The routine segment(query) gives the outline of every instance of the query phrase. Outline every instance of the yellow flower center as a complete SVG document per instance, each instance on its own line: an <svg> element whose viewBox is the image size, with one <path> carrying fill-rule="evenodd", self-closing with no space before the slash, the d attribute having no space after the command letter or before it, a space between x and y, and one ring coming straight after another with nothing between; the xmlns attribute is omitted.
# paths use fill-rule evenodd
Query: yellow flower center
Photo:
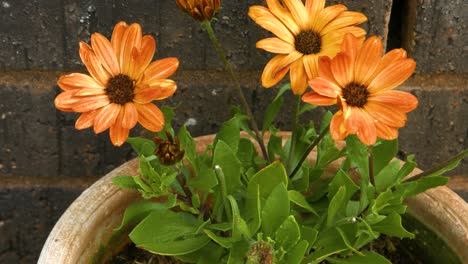
<svg viewBox="0 0 468 264"><path fill-rule="evenodd" d="M369 95L369 93L366 86L359 84L355 83L351 83L346 86L346 87L342 88L342 96L346 101L347 105L358 107L362 107L367 103L367 99Z"/></svg>
<svg viewBox="0 0 468 264"><path fill-rule="evenodd" d="M129 76L123 74L119 74L109 79L108 84L106 88L106 93L109 98L110 102L123 105L128 102L132 101L134 97L134 84L133 80L128 77Z"/></svg>
<svg viewBox="0 0 468 264"><path fill-rule="evenodd" d="M313 31L305 31L295 36L295 46L296 50L302 53L307 55L310 54L316 54L320 52L321 48L321 39L319 34Z"/></svg>

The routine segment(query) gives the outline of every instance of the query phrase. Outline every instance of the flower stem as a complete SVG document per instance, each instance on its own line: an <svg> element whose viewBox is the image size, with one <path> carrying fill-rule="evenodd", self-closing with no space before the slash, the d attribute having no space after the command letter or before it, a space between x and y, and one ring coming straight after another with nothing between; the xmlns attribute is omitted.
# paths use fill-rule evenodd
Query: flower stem
<svg viewBox="0 0 468 264"><path fill-rule="evenodd" d="M312 142L302 156L300 160L296 166L291 174L290 174L289 178L292 179L300 168L302 164L306 159L312 150L314 149L327 133L329 131L330 123L326 128L322 130L318 137Z"/></svg>
<svg viewBox="0 0 468 264"><path fill-rule="evenodd" d="M297 96L297 100L294 118L292 125L290 145L288 160L287 164L289 169L292 169L293 164L292 163L293 159L292 158L294 154L296 140L295 139L297 135L296 136L296 131L298 123L299 115L300 110L301 96Z"/></svg>
<svg viewBox="0 0 468 264"><path fill-rule="evenodd" d="M465 149L455 156L435 166L428 170L422 172L410 178L406 178L408 179L403 181L405 182L411 182L432 174L438 171L443 169L453 163L463 159L464 158L468 156L468 149Z"/></svg>
<svg viewBox="0 0 468 264"><path fill-rule="evenodd" d="M234 83L239 96L240 100L247 115L251 125L254 131L256 139L260 146L263 156L265 160L269 161L268 155L264 144L263 139L260 135L259 130L251 110L243 93L239 81L234 72L232 66L226 57L223 51L220 46L218 41L215 35L210 21L205 21L200 24L206 29L210 39L215 47L218 54L223 63L226 70L228 72Z"/></svg>
<svg viewBox="0 0 468 264"><path fill-rule="evenodd" d="M372 185L373 186L375 187L375 181L374 170L374 166L373 151L372 146L369 146L368 151L368 155L369 173L369 178Z"/></svg>

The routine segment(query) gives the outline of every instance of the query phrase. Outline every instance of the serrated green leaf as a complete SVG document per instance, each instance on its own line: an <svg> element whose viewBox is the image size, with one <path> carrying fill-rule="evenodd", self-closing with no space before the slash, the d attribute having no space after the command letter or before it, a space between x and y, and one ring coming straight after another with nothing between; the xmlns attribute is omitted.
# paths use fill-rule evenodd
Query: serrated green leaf
<svg viewBox="0 0 468 264"><path fill-rule="evenodd" d="M227 195L233 194L241 185L240 177L241 173L241 164L232 148L228 144L221 140L219 140L215 147L213 157L213 169L215 166L219 166L223 172L225 178L226 184L226 189Z"/></svg>
<svg viewBox="0 0 468 264"><path fill-rule="evenodd" d="M134 181L134 177L139 177L137 176L128 176L120 175L112 178L112 183L119 188L124 189L130 189L137 190L139 189L139 185Z"/></svg>
<svg viewBox="0 0 468 264"><path fill-rule="evenodd" d="M152 140L138 137L127 137L126 142L130 144L135 152L140 156L142 155L144 156L148 156L153 155L154 151L155 151L156 145Z"/></svg>
<svg viewBox="0 0 468 264"><path fill-rule="evenodd" d="M414 163L414 155L409 155L406 161L400 170L397 175L397 180L400 181L405 177L411 173L417 165L415 161Z"/></svg>
<svg viewBox="0 0 468 264"><path fill-rule="evenodd" d="M379 193L384 191L388 188L390 188L397 184L398 178L398 173L400 169L400 162L397 160L395 160L391 162L380 171L375 177L375 183L376 191Z"/></svg>
<svg viewBox="0 0 468 264"><path fill-rule="evenodd" d="M429 176L416 180L417 181L406 182L396 186L396 190L395 194L405 199L423 192L429 189L444 185L448 183L448 178L440 176Z"/></svg>
<svg viewBox="0 0 468 264"><path fill-rule="evenodd" d="M138 201L128 206L125 210L122 221L119 227L115 228L114 231L118 232L128 225L136 224L150 214L154 210L161 210L165 209L164 204L158 203L151 201Z"/></svg>
<svg viewBox="0 0 468 264"><path fill-rule="evenodd" d="M372 149L373 161L374 175L378 175L383 168L387 166L387 165L396 155L398 151L398 141L399 140L396 139L392 140L379 140Z"/></svg>
<svg viewBox="0 0 468 264"><path fill-rule="evenodd" d="M307 201L305 197L299 192L294 190L289 190L288 193L289 200L300 207L305 209L309 212L314 214L314 215L318 216L318 214L317 213Z"/></svg>
<svg viewBox="0 0 468 264"><path fill-rule="evenodd" d="M395 213L391 213L391 214L381 221L371 226L374 231L391 236L395 236L401 238L414 238L414 234L411 233L406 230L402 225L401 221L401 217L399 214Z"/></svg>
<svg viewBox="0 0 468 264"><path fill-rule="evenodd" d="M262 214L261 218L266 220L262 222L262 229L266 236L272 236L277 229L285 220L289 215L290 211L290 206L287 189L283 183L280 183L273 189L262 207Z"/></svg>
<svg viewBox="0 0 468 264"><path fill-rule="evenodd" d="M301 237L300 229L293 215L289 215L286 219L279 227L276 231L274 236L275 240L275 247L277 248L281 247L286 251L288 251L298 243Z"/></svg>

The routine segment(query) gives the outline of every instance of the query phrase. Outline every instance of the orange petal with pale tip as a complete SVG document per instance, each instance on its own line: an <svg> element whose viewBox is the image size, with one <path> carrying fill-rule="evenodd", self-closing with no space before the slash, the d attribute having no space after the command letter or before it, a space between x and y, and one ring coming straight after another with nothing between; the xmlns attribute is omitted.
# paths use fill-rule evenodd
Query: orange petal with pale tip
<svg viewBox="0 0 468 264"><path fill-rule="evenodd" d="M276 35L278 37L289 43L294 44L294 36L290 30L275 16L266 8L259 6L253 6L249 8L249 16L260 26Z"/></svg>
<svg viewBox="0 0 468 264"><path fill-rule="evenodd" d="M178 59L174 57L170 57L152 62L145 70L143 76L141 83L149 85L156 81L156 82L160 79L164 79L168 77L174 73L177 69L179 65Z"/></svg>
<svg viewBox="0 0 468 264"><path fill-rule="evenodd" d="M291 63L290 68L290 76L291 88L292 92L296 95L302 95L306 89L307 87L307 75L306 75L303 63L302 58L301 58Z"/></svg>
<svg viewBox="0 0 468 264"><path fill-rule="evenodd" d="M145 105L135 104L138 112L138 122L144 127L149 130L154 132L158 132L161 131L164 126L164 118L163 114L160 109L156 106L150 103Z"/></svg>
<svg viewBox="0 0 468 264"><path fill-rule="evenodd" d="M329 81L329 80L319 77L311 80L309 80L309 85L313 90L319 94L336 99L341 93L341 88L334 83Z"/></svg>
<svg viewBox="0 0 468 264"><path fill-rule="evenodd" d="M133 128L136 124L138 120L138 113L134 104L135 103L128 102L123 106L121 111L123 116L121 122L122 127L128 129L129 129Z"/></svg>
<svg viewBox="0 0 468 264"><path fill-rule="evenodd" d="M69 112L73 111L73 107L76 103L80 101L80 99L75 97L74 96L77 90L70 90L61 93L55 98L54 103L56 108L60 110L65 112Z"/></svg>
<svg viewBox="0 0 468 264"><path fill-rule="evenodd" d="M383 47L381 40L377 36L372 36L365 41L359 50L356 58L355 65L354 78L355 82L362 84L368 84L368 82L373 75L375 71L379 64L382 55Z"/></svg>
<svg viewBox="0 0 468 264"><path fill-rule="evenodd" d="M163 79L155 81L150 85L146 85L140 86L135 89L135 93L134 102L141 104L146 104L154 100L161 100L166 98L174 94L177 88L176 84L173 80L167 79Z"/></svg>
<svg viewBox="0 0 468 264"><path fill-rule="evenodd" d="M120 70L119 64L111 43L107 38L102 35L98 33L93 33L91 36L91 45L93 50L103 66L111 76L115 76L119 74Z"/></svg>
<svg viewBox="0 0 468 264"><path fill-rule="evenodd" d="M120 146L125 142L129 135L129 129L122 127L123 114L121 110L115 122L110 128L109 134L110 136L111 142L112 142L114 146Z"/></svg>
<svg viewBox="0 0 468 264"><path fill-rule="evenodd" d="M76 121L75 124L75 128L78 130L82 130L93 126L95 118L100 111L102 109L98 109L91 111L82 113Z"/></svg>
<svg viewBox="0 0 468 264"><path fill-rule="evenodd" d="M81 59L85 65L88 71L95 80L102 86L106 86L108 81L110 77L109 73L104 69L101 63L96 55L89 45L83 42L80 42L80 51L79 51Z"/></svg>
<svg viewBox="0 0 468 264"><path fill-rule="evenodd" d="M398 60L392 63L387 67L380 72L370 83L368 87L369 92L374 93L381 91L389 90L394 88L398 86L406 80L411 76L415 69L416 65L415 61L411 59L401 59L403 60Z"/></svg>
<svg viewBox="0 0 468 264"><path fill-rule="evenodd" d="M345 139L349 133L348 132L345 127L344 122L344 116L342 111L337 111L334 115L331 121L330 126L330 132L332 139L336 141Z"/></svg>
<svg viewBox="0 0 468 264"><path fill-rule="evenodd" d="M107 95L95 95L97 96L78 97L74 97L79 99L72 107L73 111L78 112L85 112L95 110L95 109L103 107L111 103Z"/></svg>
<svg viewBox="0 0 468 264"><path fill-rule="evenodd" d="M72 73L70 74L61 76L57 82L58 86L63 90L66 91L70 90L88 88L103 89L104 87L98 83L95 79L90 76L84 74L78 73Z"/></svg>
<svg viewBox="0 0 468 264"><path fill-rule="evenodd" d="M106 106L102 108L95 118L94 120L94 124L93 128L95 133L98 134L106 130L114 124L122 108L120 104L111 103Z"/></svg>
<svg viewBox="0 0 468 264"><path fill-rule="evenodd" d="M142 33L141 26L135 23L130 25L122 38L123 45L120 52L120 56L116 56L119 58L121 69L122 74L128 75L132 72L132 68L134 65L132 58L133 48L139 49L141 46L142 37Z"/></svg>
<svg viewBox="0 0 468 264"><path fill-rule="evenodd" d="M129 27L126 22L122 21L120 21L120 22L116 24L112 33L111 42L112 45L117 59L119 62L119 66L121 62L120 59L120 55L122 51L124 44L123 38L127 29Z"/></svg>
<svg viewBox="0 0 468 264"><path fill-rule="evenodd" d="M256 43L256 47L272 53L283 54L287 54L291 53L295 51L295 47L293 45L278 38L267 38L261 40Z"/></svg>
<svg viewBox="0 0 468 264"><path fill-rule="evenodd" d="M282 1L287 7L291 13L292 16L296 22L302 30L307 30L308 20L309 17L306 9L304 5L301 0L282 0Z"/></svg>
<svg viewBox="0 0 468 264"><path fill-rule="evenodd" d="M312 91L305 93L302 97L302 101L306 103L323 106L328 106L332 105L337 104L337 98L330 97L324 96L315 92L316 91Z"/></svg>

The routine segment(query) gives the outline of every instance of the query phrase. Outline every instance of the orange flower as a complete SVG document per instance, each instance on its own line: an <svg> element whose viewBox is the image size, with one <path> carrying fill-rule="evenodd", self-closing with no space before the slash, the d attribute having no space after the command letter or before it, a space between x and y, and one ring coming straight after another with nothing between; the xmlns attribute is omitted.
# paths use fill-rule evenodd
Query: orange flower
<svg viewBox="0 0 468 264"><path fill-rule="evenodd" d="M206 21L210 21L215 13L219 10L221 0L176 0L176 4L177 4L179 8L188 14L196 20L200 22Z"/></svg>
<svg viewBox="0 0 468 264"><path fill-rule="evenodd" d="M417 99L409 93L392 90L411 76L416 66L415 61L409 58L403 49L395 49L382 56L382 42L378 37L372 36L363 43L363 38L357 38L351 34L347 34L344 39L341 52L332 59L325 57L321 57L319 63L319 77L309 81L309 85L314 90L304 94L302 100L307 103L325 106L329 105L338 104L341 109L333 116L330 126L331 137L335 140L342 140L349 134L356 134L363 144L371 145L375 143L377 137L388 140L397 139L399 128L404 126L407 118L406 113L415 109L418 103Z"/></svg>
<svg viewBox="0 0 468 264"><path fill-rule="evenodd" d="M261 6L251 6L248 14L257 24L276 35L277 37L263 39L257 42L256 46L269 52L278 54L271 59L265 67L261 78L263 87L269 88L277 84L290 70L290 78L293 94L302 95L307 87L307 81L318 76L318 57L323 56L334 57L339 51L344 36L348 31L357 36L362 36L366 34L365 30L355 26L367 20L365 16L358 12L351 12L343 5L335 5L324 8L325 0L306 0L304 5L301 0L283 0L283 5L277 0L266 0L268 8Z"/></svg>
<svg viewBox="0 0 468 264"><path fill-rule="evenodd" d="M64 91L55 98L55 105L57 109L64 111L82 112L75 124L76 129L84 129L93 126L96 134L104 131L110 128L110 137L113 144L117 146L122 145L128 136L129 132L138 122L147 129L156 132L162 130L164 123L164 118L160 109L150 102L154 100L160 100L173 95L176 90L175 82L167 78L176 71L179 61L175 58L168 58L151 62L155 52L156 46L154 38L149 35L142 36L142 31L139 24L128 25L124 22L119 22L114 28L111 41L99 33L91 34L91 46L80 41L80 56L91 76L77 73L61 76L57 83L60 88Z"/></svg>

